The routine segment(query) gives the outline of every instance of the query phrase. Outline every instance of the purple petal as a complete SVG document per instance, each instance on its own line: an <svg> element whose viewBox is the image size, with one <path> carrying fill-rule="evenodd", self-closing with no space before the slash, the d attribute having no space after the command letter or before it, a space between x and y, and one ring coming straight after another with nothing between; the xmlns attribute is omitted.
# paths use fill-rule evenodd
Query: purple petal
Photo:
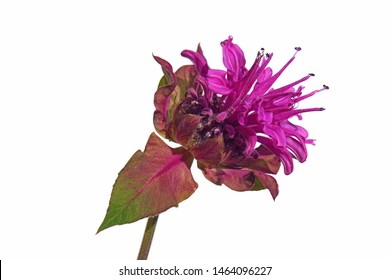
<svg viewBox="0 0 390 280"><path fill-rule="evenodd" d="M247 124L247 119L246 112L238 112L237 114L237 118L239 125L244 126Z"/></svg>
<svg viewBox="0 0 390 280"><path fill-rule="evenodd" d="M228 94L232 91L228 84L226 78L226 72L222 70L209 69L207 76L208 86L211 91L224 95L224 94Z"/></svg>
<svg viewBox="0 0 390 280"><path fill-rule="evenodd" d="M300 126L293 124L292 123L288 121L283 121L285 122L280 123L281 128L282 127L286 134L292 135L298 137L296 138L302 137L306 139L308 136L309 135L306 129Z"/></svg>
<svg viewBox="0 0 390 280"><path fill-rule="evenodd" d="M258 77L258 73L259 65L261 59L261 55L259 52L252 66L239 83L239 87L238 92L240 93L237 97L238 99L242 99L249 91Z"/></svg>
<svg viewBox="0 0 390 280"><path fill-rule="evenodd" d="M270 79L273 73L272 69L268 67L261 72L260 73L257 81L252 92L251 93L246 99L247 100L250 102L257 98L258 97L263 95L268 89L271 85L269 86L266 84L264 82Z"/></svg>
<svg viewBox="0 0 390 280"><path fill-rule="evenodd" d="M224 126L224 130L225 129L227 133L227 137L231 139L234 138L235 134L235 130L234 127L228 124Z"/></svg>
<svg viewBox="0 0 390 280"><path fill-rule="evenodd" d="M276 94L287 91L288 90L293 87L293 86L298 84L310 78L313 75L308 75L304 77L287 85L284 86L277 89L271 90L267 93L267 95L272 94Z"/></svg>
<svg viewBox="0 0 390 280"><path fill-rule="evenodd" d="M257 119L260 122L264 122L266 124L270 124L272 122L273 118L273 113L271 112L265 112L264 108L261 106L259 106L258 109L257 114L258 112Z"/></svg>
<svg viewBox="0 0 390 280"><path fill-rule="evenodd" d="M324 90L328 90L329 88L328 86L324 85L322 89L316 90L313 91L305 95L301 96L294 101L299 102L300 102L300 101L312 96L315 94Z"/></svg>
<svg viewBox="0 0 390 280"><path fill-rule="evenodd" d="M253 99L258 96L262 95L270 89L273 84L285 70L292 62L295 58L295 54L276 74L269 78L266 78L270 75L268 74L270 73L264 74L266 76L262 77L263 73L260 75L259 80L256 84L254 89L251 95L251 99ZM266 70L271 68L266 68L263 72L267 71L269 72L271 70Z"/></svg>
<svg viewBox="0 0 390 280"><path fill-rule="evenodd" d="M232 43L233 37L230 36L227 40L223 41L221 44L223 48L223 62L229 73L232 77L232 79L235 83L239 80L242 69L245 67L246 62L244 54L240 47L236 44Z"/></svg>
<svg viewBox="0 0 390 280"><path fill-rule="evenodd" d="M205 116L211 117L213 114L213 110L211 108L205 107L205 109L204 107L200 113L200 115Z"/></svg>
<svg viewBox="0 0 390 280"><path fill-rule="evenodd" d="M216 121L220 123L224 121L225 120L227 116L227 112L223 112L219 113L216 117Z"/></svg>
<svg viewBox="0 0 390 280"><path fill-rule="evenodd" d="M268 67L263 70L265 71L262 71L258 78L256 86L261 86L263 82L264 83L267 80L272 76L273 72L272 68Z"/></svg>
<svg viewBox="0 0 390 280"><path fill-rule="evenodd" d="M286 147L286 136L283 130L280 126L276 125L265 125L264 128L264 133L268 135L273 139L275 140L275 142L276 146L281 147Z"/></svg>
<svg viewBox="0 0 390 280"><path fill-rule="evenodd" d="M291 153L287 150L288 149L275 147L271 139L261 136L257 136L257 141L264 145L266 147L280 159L283 165L284 169L284 173L287 175L293 172L293 159Z"/></svg>
<svg viewBox="0 0 390 280"><path fill-rule="evenodd" d="M243 152L245 156L247 156L253 153L257 140L256 132L252 129L247 127L242 126L238 126L236 129L243 137L245 140L245 144L246 144L245 148Z"/></svg>
<svg viewBox="0 0 390 280"><path fill-rule="evenodd" d="M203 76L206 76L207 73L209 68L205 57L200 53L189 50L185 50L181 52L181 54L182 56L187 58L191 60L194 65L199 73Z"/></svg>
<svg viewBox="0 0 390 280"><path fill-rule="evenodd" d="M299 162L304 162L307 158L307 151L306 146L304 140L302 141L298 141L297 139L290 137L288 137L287 140L287 147L294 153L296 157Z"/></svg>
<svg viewBox="0 0 390 280"><path fill-rule="evenodd" d="M298 115L302 113L316 111L322 111L325 109L323 108L306 108L308 109L303 109L291 110L284 112L276 114L275 113L274 120L275 121L279 121L286 120L292 117L293 116Z"/></svg>
<svg viewBox="0 0 390 280"><path fill-rule="evenodd" d="M305 142L306 144L315 145L315 139L306 139Z"/></svg>
<svg viewBox="0 0 390 280"><path fill-rule="evenodd" d="M289 105L291 101L291 92L294 93L294 89L292 88L290 88L289 91L280 97L276 98L272 101L273 105L277 106L278 107L285 107Z"/></svg>

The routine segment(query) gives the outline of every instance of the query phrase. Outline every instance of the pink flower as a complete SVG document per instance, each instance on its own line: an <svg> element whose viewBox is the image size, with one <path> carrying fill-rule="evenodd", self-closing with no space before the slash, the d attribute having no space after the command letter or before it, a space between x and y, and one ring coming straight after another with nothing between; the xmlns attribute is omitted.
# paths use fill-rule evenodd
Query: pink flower
<svg viewBox="0 0 390 280"><path fill-rule="evenodd" d="M290 119L296 115L300 120L302 113L325 110L320 107L316 108L296 109L299 102L329 87L327 87L304 94L301 83L315 75L309 74L291 83L275 89L271 87L294 59L300 48L295 48L296 51L290 60L275 74L268 65L273 54L264 54L263 48L257 55L252 65L247 69L244 53L238 45L233 43L234 38L230 37L222 42L223 60L226 70L214 69L210 68L200 46L197 51L183 50L182 55L191 60L194 66L183 66L175 74L170 64L159 57L154 57L162 67L165 75L155 96L156 111L154 119L156 130L163 136L182 145L198 160L198 166L209 180L217 184L224 184L233 189L240 191L254 189L268 188L275 199L278 192L276 180L267 174L276 174L279 168L279 162L283 163L285 175L293 172L293 158L303 163L307 157L306 144L314 144L314 140L308 138L308 132L302 127L292 123Z"/></svg>
<svg viewBox="0 0 390 280"><path fill-rule="evenodd" d="M306 144L315 144L305 129L290 120L295 116L300 120L303 113L325 110L321 107L298 109L298 103L329 87L326 87L303 94L304 87L300 84L315 75L309 74L287 85L277 88L272 88L274 83L292 62L300 48L298 48L290 60L275 74L269 66L273 54L264 54L263 48L257 55L252 65L247 68L244 53L238 45L233 43L233 37L222 42L223 62L226 69L211 69L199 45L197 51L185 50L181 54L192 61L193 65L182 66L175 73L170 64L162 58L155 56L155 60L161 65L164 75L160 81L154 96L155 111L153 118L155 129L162 137L180 144L179 148L172 148L153 132L146 143L144 151L136 151L119 174L113 188L107 212L98 232L115 225L130 223L149 216L148 228L154 228L159 214L185 200L195 192L198 186L191 173L191 168L194 158L206 178L217 185L224 185L236 191L250 191L268 189L275 200L278 193L278 183L272 175L277 173L283 163L285 175L293 172L293 158L303 163L307 157ZM142 246L140 254L142 260L150 248Z"/></svg>
<svg viewBox="0 0 390 280"><path fill-rule="evenodd" d="M221 43L223 50L223 62L227 70L210 69L202 53L184 50L181 54L191 60L200 74L197 79L203 88L207 103L205 107L213 112L210 118L218 120L225 135L225 144L238 157L242 156L256 158L257 154L256 147L259 143L265 146L280 159L284 166L285 173L290 174L293 170L293 157L303 163L307 157L306 144L314 144L313 140L308 138L308 132L302 127L292 123L288 120L296 115L301 120L301 114L305 112L325 110L322 108L297 109L297 103L329 87L325 86L319 90L315 90L305 95L302 94L304 86L293 87L300 84L314 75L309 74L296 81L276 89L271 87L287 67L295 58L295 54L302 49L297 48L294 56L274 75L271 68L267 67L273 55L259 52L253 64L248 70L245 66L246 62L243 52L239 46L233 43L233 38L231 37Z"/></svg>

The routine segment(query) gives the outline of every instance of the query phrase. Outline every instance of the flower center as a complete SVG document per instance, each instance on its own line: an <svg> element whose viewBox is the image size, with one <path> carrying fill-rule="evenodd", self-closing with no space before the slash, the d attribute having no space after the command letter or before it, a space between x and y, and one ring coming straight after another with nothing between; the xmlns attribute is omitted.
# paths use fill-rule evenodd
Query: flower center
<svg viewBox="0 0 390 280"><path fill-rule="evenodd" d="M217 96L213 96L212 100L207 100L203 94L197 95L191 94L192 88L188 90L188 93L181 106L180 110L180 114L189 114L198 115L203 117L200 121L196 128L195 135L196 141L202 142L210 138L214 138L220 136L224 131L224 123L218 116L221 109L221 99Z"/></svg>

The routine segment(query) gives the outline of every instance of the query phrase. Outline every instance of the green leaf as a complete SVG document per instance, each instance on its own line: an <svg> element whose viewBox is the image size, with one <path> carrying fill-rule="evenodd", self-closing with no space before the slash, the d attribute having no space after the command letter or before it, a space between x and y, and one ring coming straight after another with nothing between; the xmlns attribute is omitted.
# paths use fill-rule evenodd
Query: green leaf
<svg viewBox="0 0 390 280"><path fill-rule="evenodd" d="M126 165L120 172L113 188L109 205L106 215L98 231L99 232L115 225L131 223L143 218L157 215L162 212L172 207L177 206L181 202L189 197L197 188L197 184L194 180L191 173L190 168L193 158L189 152L182 148L172 149L155 134L151 133L144 152L138 151L134 154Z"/></svg>

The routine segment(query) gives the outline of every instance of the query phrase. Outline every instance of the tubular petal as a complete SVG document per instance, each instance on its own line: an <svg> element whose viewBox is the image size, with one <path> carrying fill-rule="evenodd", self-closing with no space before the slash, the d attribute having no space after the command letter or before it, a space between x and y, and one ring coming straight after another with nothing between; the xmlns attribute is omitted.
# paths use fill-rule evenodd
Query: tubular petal
<svg viewBox="0 0 390 280"><path fill-rule="evenodd" d="M284 169L284 173L287 175L291 174L293 170L293 165L292 156L287 150L287 149L282 148L278 148L274 146L271 140L265 137L261 136L257 136L257 141L264 145L266 147L280 159L283 165Z"/></svg>
<svg viewBox="0 0 390 280"><path fill-rule="evenodd" d="M238 45L232 43L233 38L231 36L226 40L221 43L221 44L223 48L223 62L228 71L228 74L232 76L232 80L236 82L242 77L240 77L240 73L243 67L245 66L246 62L243 51L241 49Z"/></svg>
<svg viewBox="0 0 390 280"><path fill-rule="evenodd" d="M247 156L253 153L257 140L256 132L252 129L244 126L240 126L236 128L238 132L242 135L245 140L245 145L246 145L243 153Z"/></svg>
<svg viewBox="0 0 390 280"><path fill-rule="evenodd" d="M228 94L232 91L228 84L226 78L226 72L222 70L218 70L210 69L208 72L207 77L208 85L209 89L215 92L215 93L224 94Z"/></svg>
<svg viewBox="0 0 390 280"><path fill-rule="evenodd" d="M274 155L283 165L285 174L290 174L293 170L293 157L303 163L307 157L306 144L314 144L314 140L308 138L308 132L302 127L292 123L288 120L296 115L301 120L301 114L308 112L325 110L321 107L313 108L297 109L298 103L329 87L325 86L321 89L312 91L307 94L303 94L304 86L301 84L315 74L309 74L288 84L275 88L274 84L281 75L294 60L297 53L301 48L295 48L296 52L276 73L268 66L274 54L264 54L264 49L258 52L255 60L248 70L246 66L245 55L241 48L233 42L232 36L221 42L224 70L214 69L209 67L199 45L197 52L185 50L181 54L191 60L198 72L192 91L188 89L188 95L191 99L186 108L195 114L202 116L200 123L195 134L199 142L195 142L192 152L194 156L209 168L214 165L216 174L209 170L207 176L217 176L221 182L223 173L217 171L220 166L237 168L237 161L248 164L240 167L258 166L252 162L260 157L256 147L259 145ZM223 147L223 157L218 156L209 149L207 153L202 150L212 144L219 148ZM229 173L225 178L236 178L233 182L239 182L236 170ZM256 176L251 173L244 173L249 176ZM271 192L275 196L277 188ZM261 181L260 176L255 179Z"/></svg>
<svg viewBox="0 0 390 280"><path fill-rule="evenodd" d="M187 58L191 60L198 71L201 75L206 75L208 71L209 68L206 60L204 56L201 54L200 53L189 50L183 50L181 54L182 56Z"/></svg>
<svg viewBox="0 0 390 280"><path fill-rule="evenodd" d="M304 162L307 158L307 150L304 142L299 141L291 137L288 137L287 140L287 147L294 153L296 157L299 162Z"/></svg>

